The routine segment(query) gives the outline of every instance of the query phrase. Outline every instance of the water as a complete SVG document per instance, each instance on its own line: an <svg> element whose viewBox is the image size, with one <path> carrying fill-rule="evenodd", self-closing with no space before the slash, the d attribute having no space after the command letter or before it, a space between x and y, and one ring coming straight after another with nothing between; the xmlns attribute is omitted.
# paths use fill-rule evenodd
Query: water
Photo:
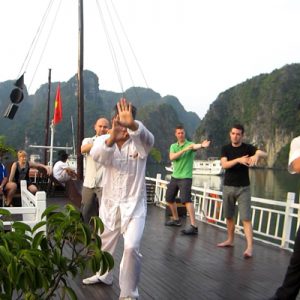
<svg viewBox="0 0 300 300"><path fill-rule="evenodd" d="M253 197L257 197L262 198L271 199L279 201L285 201L287 197L287 193L290 192L296 193L296 199L299 199L300 183L300 175L293 175L289 174L287 170L256 169L250 169L249 176L250 174L251 189L251 193ZM212 189L218 190L222 190L222 183L223 177L221 176L195 175L193 178L193 185L196 186L203 187L204 185L208 186ZM163 165L151 165L147 167L147 176L155 177L157 173L161 173L163 178L169 180L170 178L170 173L167 173Z"/></svg>

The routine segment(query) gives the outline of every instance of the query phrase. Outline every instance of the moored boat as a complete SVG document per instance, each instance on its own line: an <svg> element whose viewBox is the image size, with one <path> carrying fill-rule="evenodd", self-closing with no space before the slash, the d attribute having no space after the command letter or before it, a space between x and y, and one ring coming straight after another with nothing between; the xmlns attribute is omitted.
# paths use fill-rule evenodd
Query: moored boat
<svg viewBox="0 0 300 300"><path fill-rule="evenodd" d="M205 160L195 160L193 164L193 175L222 175L224 171L221 165L221 163L220 159L213 157L212 157ZM166 171L173 172L173 168L172 165L170 166L165 167Z"/></svg>

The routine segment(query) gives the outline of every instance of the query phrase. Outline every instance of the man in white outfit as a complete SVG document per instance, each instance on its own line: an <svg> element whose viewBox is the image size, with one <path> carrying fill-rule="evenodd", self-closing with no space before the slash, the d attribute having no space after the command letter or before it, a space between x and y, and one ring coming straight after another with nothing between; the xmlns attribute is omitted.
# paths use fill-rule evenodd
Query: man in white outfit
<svg viewBox="0 0 300 300"><path fill-rule="evenodd" d="M104 166L104 171L102 181L103 190L99 215L104 224L104 231L101 235L102 243L102 250L111 253L113 256L120 235L123 235L124 243L124 249L120 267L119 281L120 287L120 299L137 299L139 295L138 292L138 285L141 268L141 255L139 251L142 236L144 228L147 208L145 179L146 159L154 143L154 138L151 132L140 122L134 120L135 109L123 98L117 103L117 113L113 119L112 124L112 128L109 135L104 135L96 139L90 153L97 162ZM83 280L83 284L88 284L103 283L108 285L112 284L113 276L112 271L100 276L101 270L93 276Z"/></svg>
<svg viewBox="0 0 300 300"><path fill-rule="evenodd" d="M282 284L277 290L274 296L269 300L294 300L296 299L300 289L300 226L299 226L296 234L293 252ZM288 171L292 174L300 174L300 135L292 140L290 147L289 159L288 166Z"/></svg>
<svg viewBox="0 0 300 300"><path fill-rule="evenodd" d="M83 154L85 159L85 174L82 191L81 211L84 222L88 224L92 216L98 216L99 214L98 210L100 206L100 202L102 193L102 188L100 187L103 170L102 166L95 162L90 153L93 144L97 137L108 133L109 121L104 118L99 118L96 122L94 126L95 132L95 136L88 138L84 138L82 142L81 149L81 154Z"/></svg>
<svg viewBox="0 0 300 300"><path fill-rule="evenodd" d="M73 179L76 179L77 175L75 171L71 168L67 162L68 156L68 154L64 151L66 150L60 150L58 153L58 161L54 164L53 169L53 177L58 181L64 186L65 186L67 182Z"/></svg>

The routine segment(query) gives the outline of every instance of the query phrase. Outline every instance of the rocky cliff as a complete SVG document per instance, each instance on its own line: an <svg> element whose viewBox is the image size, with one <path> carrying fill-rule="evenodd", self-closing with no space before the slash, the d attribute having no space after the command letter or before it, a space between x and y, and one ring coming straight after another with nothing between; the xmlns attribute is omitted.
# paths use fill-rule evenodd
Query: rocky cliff
<svg viewBox="0 0 300 300"><path fill-rule="evenodd" d="M229 139L228 135L231 125L235 123L242 123L245 127L245 141L251 143L268 152L268 158L266 164L269 167L281 167L286 168L287 164L289 145L292 138L300 133L300 114L297 109L300 103L300 64L292 64L276 70L269 74L262 74L246 81L221 93L215 101L211 104L209 109L196 132L195 137L197 139L208 137L213 141L212 146L207 155L220 156L220 150L222 145L228 143Z"/></svg>
<svg viewBox="0 0 300 300"><path fill-rule="evenodd" d="M176 97L172 96L161 97L159 93L147 88L133 87L125 91L124 94L99 89L99 81L97 76L91 71L84 71L84 118L85 136L90 136L94 134L93 126L96 119L104 116L110 120L112 109L120 98L124 96L138 108L137 118L144 122L155 135L155 148L159 151L163 161L167 161L169 147L174 139L174 128L178 123L184 123L190 136L192 136L200 123L200 119L195 113L186 111L180 102ZM6 130L1 133L6 136L6 140L8 144L13 146L17 149L24 148L29 151L28 145L33 144L44 145L45 139L45 124L47 107L48 89L48 84L43 84L34 95L28 95L26 91L24 99L20 104L17 112L13 120L4 118L0 118L0 126ZM76 75L66 82L61 82L61 93L63 109L63 120L55 127L55 145L60 146L73 146L72 142L71 115L73 117L75 132L77 127L77 82ZM13 85L13 81L8 81L0 84L0 110L4 111L9 103L9 95ZM52 119L54 106L54 101L56 90L58 83L54 81L51 85L50 121Z"/></svg>

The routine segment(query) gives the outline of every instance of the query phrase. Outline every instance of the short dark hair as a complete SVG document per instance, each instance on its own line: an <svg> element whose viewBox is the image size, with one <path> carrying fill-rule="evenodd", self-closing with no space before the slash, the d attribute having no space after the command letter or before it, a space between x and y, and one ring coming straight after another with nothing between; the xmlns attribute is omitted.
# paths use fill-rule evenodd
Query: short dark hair
<svg viewBox="0 0 300 300"><path fill-rule="evenodd" d="M178 128L179 129L185 130L184 126L182 124L178 124L175 128L175 132Z"/></svg>
<svg viewBox="0 0 300 300"><path fill-rule="evenodd" d="M118 110L117 103L114 107L112 115L112 119L113 118L118 115ZM132 114L134 120L136 117L137 109L136 107L132 105Z"/></svg>
<svg viewBox="0 0 300 300"><path fill-rule="evenodd" d="M242 131L242 135L244 132L244 126L240 124L236 123L238 124L234 124L231 128L232 130L234 128Z"/></svg>
<svg viewBox="0 0 300 300"><path fill-rule="evenodd" d="M58 156L58 160L65 161L67 160L69 155L67 154L65 150L59 150L57 154Z"/></svg>

